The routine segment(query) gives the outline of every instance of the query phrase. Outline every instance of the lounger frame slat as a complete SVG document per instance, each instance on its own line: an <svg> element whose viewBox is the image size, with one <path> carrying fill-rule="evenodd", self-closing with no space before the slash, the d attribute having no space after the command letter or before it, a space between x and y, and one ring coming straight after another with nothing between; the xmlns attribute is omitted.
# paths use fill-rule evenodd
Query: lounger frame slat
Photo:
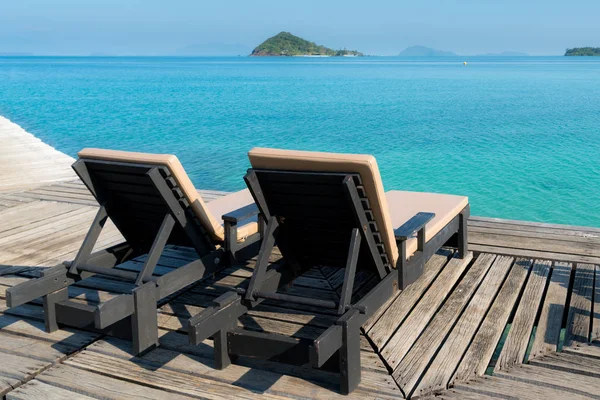
<svg viewBox="0 0 600 400"><path fill-rule="evenodd" d="M356 226L354 205L349 202L348 193L344 183L345 177L350 177L355 187L362 184L359 174L335 173L294 173L287 171L265 171L255 170L263 194L271 212L283 221L279 242L284 240L297 259L302 258L307 264L319 261L335 262L335 267L344 267L347 259L348 243L352 231ZM312 229L318 234L325 227L330 238L341 239L346 246L331 246L326 237L320 238L328 246L317 246L313 235L306 234ZM367 248L368 243L363 241L358 264L364 268L375 268L372 259L364 258L364 254L368 254ZM363 208L369 204L368 199L361 197L362 210L359 210L367 221L374 221L372 210ZM376 237L372 239L377 243L381 243L381 235L377 232L372 232ZM377 251L381 254L386 254L382 245ZM376 224L369 224L370 230L376 228ZM323 197L324 191L329 196ZM308 264L303 268L311 268Z"/></svg>
<svg viewBox="0 0 600 400"><path fill-rule="evenodd" d="M154 170L158 170L164 181L170 178L171 174L167 167L143 164L135 164L96 160L80 160L74 164L74 168L88 187L93 187L96 199L107 208L113 222L132 246L139 246L142 253L148 252L156 234L156 229L142 229L160 226L166 213L174 214L188 211L189 205L178 187L170 186L170 193L159 187L150 174ZM177 224L169 238L167 244L195 247L199 254L205 254L214 249L211 240L201 225L188 218L190 225ZM172 205L167 204L165 198L174 197L183 204L183 210L174 210ZM135 181L137 185L128 185L123 183L125 176L131 181ZM145 187L144 193L133 193L136 187ZM136 230L136 221L146 222ZM128 205L124 211L123 204Z"/></svg>
<svg viewBox="0 0 600 400"><path fill-rule="evenodd" d="M46 270L42 277L18 285L7 290L7 305L12 308L42 296L45 311L46 329L50 332L64 325L93 330L132 340L134 353L138 354L156 345L158 340L158 332L156 308L163 299L224 267L238 255L251 256L257 252L258 233L241 243L237 243L237 233L231 227L235 222L226 223L227 231L235 236L235 248L227 249L223 242L213 239L207 232L190 206L189 202L166 166L85 159L77 160L73 168L100 205L98 213L73 263ZM68 299L66 287L95 275L102 276L108 282L127 280L131 283L119 282L132 289L96 305L83 305ZM189 246L196 250L198 259L173 269L159 277L154 276L154 271L166 245ZM125 237L126 243L92 254L92 250L108 217ZM122 263L147 253L143 266L137 271L126 271L115 267Z"/></svg>
<svg viewBox="0 0 600 400"><path fill-rule="evenodd" d="M268 222L262 247L248 288L226 293L215 300L214 305L191 319L189 331L191 344L198 344L211 335L215 340L215 363L218 369L229 366L233 354L267 358L289 363L311 363L313 367L320 368L335 354L339 354L340 390L347 395L360 383L360 327L388 301L407 280L406 270L411 280L431 255L449 241L460 244L461 255L467 250L461 241L466 225L461 222L468 213L468 208L426 243L421 246L415 256L398 262L399 269L392 268L391 259L384 244L360 175L352 173L306 172L249 169L245 179L258 207ZM242 330L236 329L238 318L267 299L284 299L299 306L311 303L310 294L300 286L294 286L284 294L277 293L314 266L339 267L341 284L335 287L340 300L335 305L328 299L326 308L337 307L339 319L314 341L302 343L290 338L264 333L247 334ZM276 243L284 260L269 269L266 261ZM259 341L262 349L270 349L266 352L256 348Z"/></svg>

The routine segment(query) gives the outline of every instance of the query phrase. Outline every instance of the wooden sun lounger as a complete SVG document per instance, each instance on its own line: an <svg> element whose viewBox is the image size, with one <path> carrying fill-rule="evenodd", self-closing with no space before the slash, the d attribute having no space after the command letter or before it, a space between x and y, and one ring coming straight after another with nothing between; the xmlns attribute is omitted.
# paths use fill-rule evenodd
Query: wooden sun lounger
<svg viewBox="0 0 600 400"><path fill-rule="evenodd" d="M252 169L248 170L245 180L267 224L257 262L247 288L224 294L215 301L215 305L190 319L189 331L191 343L198 344L213 335L217 368L225 368L235 355L276 359L286 358L297 364L309 363L319 369L337 353L339 357L341 392L348 395L360 383L360 328L397 290L402 289L418 278L426 262L441 246L451 244L458 247L460 258L468 252L466 236L469 207L467 197L393 191L385 194L376 162L373 156L288 151L256 148L249 153ZM252 332L237 328L237 319L266 299L291 302L335 310L340 319L310 344L285 336L262 332ZM301 297L277 292L314 266L346 267L345 274L339 302L315 298ZM353 297L354 280L358 269L372 270L380 281L369 292L357 299ZM284 262L268 268L268 258L275 244L279 247Z"/></svg>
<svg viewBox="0 0 600 400"><path fill-rule="evenodd" d="M50 333L62 325L97 330L109 334L132 339L134 353L138 354L156 345L158 340L157 314L156 309L159 301L227 265L234 259L255 256L258 250L259 237L256 219L257 209L247 189L205 204L175 156L92 149L84 149L79 154L79 160L73 164L73 168L97 200L100 208L74 261L42 272L42 277L21 284L7 290L7 307L16 307L42 296L44 305L46 328ZM68 299L68 286L95 275L125 280L131 283L131 291L96 305L83 304ZM193 247L199 255L198 259L161 276L154 276L153 273L166 244ZM125 243L95 253L91 252L109 217L125 238ZM144 264L139 272L116 268L122 263L144 254L148 255ZM213 215L227 214L223 225Z"/></svg>

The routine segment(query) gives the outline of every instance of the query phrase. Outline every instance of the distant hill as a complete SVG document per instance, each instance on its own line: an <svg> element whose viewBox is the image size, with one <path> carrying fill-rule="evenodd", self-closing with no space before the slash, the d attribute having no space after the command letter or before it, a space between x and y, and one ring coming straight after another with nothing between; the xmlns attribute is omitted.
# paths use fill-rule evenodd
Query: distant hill
<svg viewBox="0 0 600 400"><path fill-rule="evenodd" d="M363 56L363 53L353 50L335 50L306 40L296 36L288 32L280 32L280 33L268 39L259 45L252 51L251 56Z"/></svg>
<svg viewBox="0 0 600 400"><path fill-rule="evenodd" d="M587 47L584 47L580 48L575 48L567 49L565 55L566 56L600 56L600 48Z"/></svg>
<svg viewBox="0 0 600 400"><path fill-rule="evenodd" d="M400 52L399 56L406 57L429 57L450 56L458 56L454 52L439 50L422 46L411 46Z"/></svg>
<svg viewBox="0 0 600 400"><path fill-rule="evenodd" d="M492 53L480 54L476 56L493 56L498 57L496 56L505 57L522 57L529 56L529 54L520 52L510 51L503 51L505 52L496 53Z"/></svg>

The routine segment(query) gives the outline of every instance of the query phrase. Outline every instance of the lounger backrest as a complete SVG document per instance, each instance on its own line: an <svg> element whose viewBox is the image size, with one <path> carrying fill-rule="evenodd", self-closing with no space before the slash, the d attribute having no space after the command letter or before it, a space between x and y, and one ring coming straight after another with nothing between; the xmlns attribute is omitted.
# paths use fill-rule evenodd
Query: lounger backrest
<svg viewBox="0 0 600 400"><path fill-rule="evenodd" d="M396 245L383 187L376 161L374 157L370 155L341 154L285 150L261 148L254 148L249 153L249 157L252 167L258 174L260 170L305 172L312 173L352 174L357 177L364 191L364 195L367 201L367 206L371 213L384 250L392 266L395 266L398 255L398 249ZM333 195L327 195L325 185L317 185L314 179L309 179L305 182L273 182L272 193L265 193L268 202L277 203L277 192L288 190L287 196L292 196L296 192L297 208L304 209L307 214L314 213L318 220L318 213L321 208L323 222L338 214L341 222L353 223L352 217L345 216L343 209L347 203L347 199L339 194ZM314 237L324 241L314 245L326 248L342 238L329 237L325 238L316 232L312 232ZM303 192L308 194L302 198L299 194ZM344 244L347 253L347 240ZM267 182L260 182L262 187ZM323 225L323 233L327 230ZM286 200L279 195L280 200ZM314 199L309 198L314 194ZM318 197L320 192L322 197Z"/></svg>
<svg viewBox="0 0 600 400"><path fill-rule="evenodd" d="M147 174L151 170L158 167L162 176L176 195L180 197L187 213L196 218L191 218L208 241L223 241L223 228L208 211L204 202L197 192L176 156L172 155L153 154L87 148L78 153L79 161L83 163L93 186L91 190L99 201L107 202L106 206L110 217L128 241L143 242L153 239L168 209L163 197ZM181 227L172 233L169 243L190 245L188 236Z"/></svg>

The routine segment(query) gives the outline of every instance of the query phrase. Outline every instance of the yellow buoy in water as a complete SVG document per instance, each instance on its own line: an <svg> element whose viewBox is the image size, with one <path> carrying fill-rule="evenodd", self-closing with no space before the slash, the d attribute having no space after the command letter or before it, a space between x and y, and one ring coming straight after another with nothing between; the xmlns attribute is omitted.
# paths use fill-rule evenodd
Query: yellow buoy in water
<svg viewBox="0 0 600 400"><path fill-rule="evenodd" d="M462 63L464 64L462 65L465 65L466 67L467 63L466 61Z"/></svg>

